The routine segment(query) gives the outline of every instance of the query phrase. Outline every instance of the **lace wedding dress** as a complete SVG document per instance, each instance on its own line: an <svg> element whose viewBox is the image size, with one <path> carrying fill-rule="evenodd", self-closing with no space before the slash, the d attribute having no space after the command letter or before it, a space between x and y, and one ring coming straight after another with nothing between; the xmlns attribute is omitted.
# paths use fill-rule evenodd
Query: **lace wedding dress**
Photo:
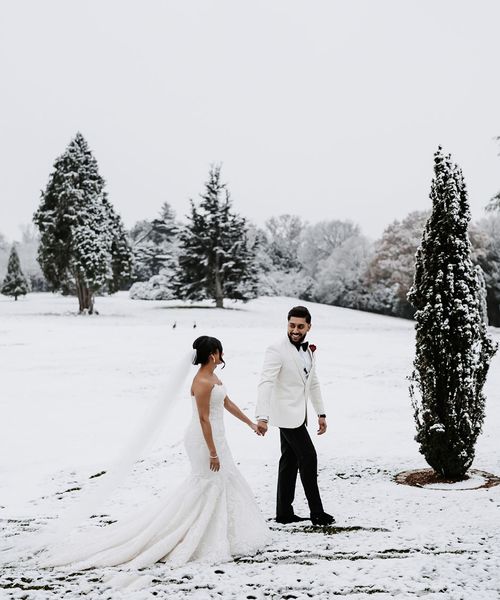
<svg viewBox="0 0 500 600"><path fill-rule="evenodd" d="M208 450L201 430L195 400L193 396L193 416L185 434L185 445L191 465L191 474L172 495L156 502L147 509L127 519L88 533L81 533L59 550L46 553L41 566L70 566L75 570L122 565L131 569L139 569L161 561L176 567L191 561L209 562L213 564L230 560L235 556L254 554L266 546L270 538L269 530L257 506L250 488L236 467L226 440L223 420L226 391L223 385L215 385L210 396L210 419L214 440L221 466L218 472L210 472Z"/></svg>

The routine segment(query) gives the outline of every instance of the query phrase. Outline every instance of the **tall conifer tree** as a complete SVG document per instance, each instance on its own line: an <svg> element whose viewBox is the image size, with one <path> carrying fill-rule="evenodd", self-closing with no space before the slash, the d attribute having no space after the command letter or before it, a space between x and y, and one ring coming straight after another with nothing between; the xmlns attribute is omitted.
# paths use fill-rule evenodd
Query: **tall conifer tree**
<svg viewBox="0 0 500 600"><path fill-rule="evenodd" d="M30 290L30 286L28 281L22 271L18 254L15 245L13 245L10 253L6 275L0 290L3 295L13 296L16 301L20 295L26 295Z"/></svg>
<svg viewBox="0 0 500 600"><path fill-rule="evenodd" d="M134 261L132 279L143 282L165 270L168 271L171 280L177 264L178 226L175 213L168 202L164 202L161 208L159 217L150 221L139 221L130 232L133 248Z"/></svg>
<svg viewBox="0 0 500 600"><path fill-rule="evenodd" d="M41 233L38 258L45 276L53 290L75 290L78 297L80 313L85 312L92 313L94 309L94 294L104 287L113 292L129 277L131 265L131 252L120 218L114 211L106 196L104 179L99 175L97 163L81 133L77 134L65 151L54 163L54 170L42 195L40 206L34 216L34 221Z"/></svg>
<svg viewBox="0 0 500 600"><path fill-rule="evenodd" d="M425 226L421 245L417 252L415 279L408 296L410 301L416 307L416 354L410 389L417 428L416 440L429 465L442 476L454 479L461 479L473 462L476 441L483 425L485 400L483 389L491 359L496 349L487 332L484 316L484 286L471 260L471 248L468 236L470 213L466 189L461 170L439 148L435 155L434 168L435 176L431 186L432 213Z"/></svg>
<svg viewBox="0 0 500 600"><path fill-rule="evenodd" d="M246 300L256 297L257 284L254 269L254 256L248 240L248 231L246 219L232 212L232 203L226 184L221 182L220 166L212 166L198 207L192 200L188 224L180 232L180 243L179 266L175 284L176 295L181 298L193 300L214 299L217 307L222 308L224 298Z"/></svg>

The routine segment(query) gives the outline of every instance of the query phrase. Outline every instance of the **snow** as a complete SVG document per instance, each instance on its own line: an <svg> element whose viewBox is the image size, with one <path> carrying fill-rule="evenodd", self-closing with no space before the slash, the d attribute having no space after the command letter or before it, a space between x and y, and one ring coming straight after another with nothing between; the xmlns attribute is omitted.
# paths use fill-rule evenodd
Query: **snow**
<svg viewBox="0 0 500 600"><path fill-rule="evenodd" d="M438 483L426 484L423 486L425 489L446 490L461 490L474 489L478 488L486 483L487 479L483 476L477 474L473 474L467 479L463 481L458 482L446 483L442 482Z"/></svg>
<svg viewBox="0 0 500 600"><path fill-rule="evenodd" d="M309 340L316 344L319 372L327 409L329 429L325 436L315 437L313 421L309 426L319 454L320 486L326 510L336 515L336 527L324 531L308 526L278 526L272 523L274 542L259 556L215 566L190 564L173 570L161 564L142 571L138 589L123 591L123 598L273 598L346 597L358 600L424 597L429 600L496 599L500 592L498 551L500 486L484 489L429 489L396 484L393 477L401 471L427 467L413 439L414 425L406 378L411 371L414 347L413 323L404 320L308 303L314 319ZM5 536L19 530L25 518L33 530L77 496L89 476L106 468L133 433L178 354L200 334L217 335L223 342L227 367L220 373L234 401L253 416L257 382L266 345L285 333L287 310L299 301L291 298L262 298L245 304L233 303L225 311L198 304L194 307L173 301L133 301L124 293L96 300L97 316L77 316L77 299L48 294L31 294L17 301L0 295L0 362L2 369L0 392L0 522ZM113 516L122 516L154 495L165 494L183 479L187 465L181 443L189 392L180 403L160 441L109 508ZM106 591L102 579L111 569L65 574L57 570L33 571L13 567L0 572L0 598L44 600L48 598L122 598L122 593ZM232 450L266 517L273 517L279 440L274 429L262 440L228 414L225 422ZM500 381L499 356L494 357L486 387L487 411L483 435L479 437L474 468L500 475ZM297 489L296 513L308 514L300 485ZM496 341L500 340L500 331L491 330Z"/></svg>

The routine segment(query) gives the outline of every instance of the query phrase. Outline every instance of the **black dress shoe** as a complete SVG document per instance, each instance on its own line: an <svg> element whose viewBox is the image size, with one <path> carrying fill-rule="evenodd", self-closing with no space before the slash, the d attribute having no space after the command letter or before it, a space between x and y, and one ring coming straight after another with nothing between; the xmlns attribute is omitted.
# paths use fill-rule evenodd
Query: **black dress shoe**
<svg viewBox="0 0 500 600"><path fill-rule="evenodd" d="M335 518L327 513L320 513L318 514L311 514L311 515L310 519L313 525L330 525L334 523L335 523Z"/></svg>
<svg viewBox="0 0 500 600"><path fill-rule="evenodd" d="M290 515L292 516L282 517L276 517L276 523L287 524L299 522L306 521L309 519L295 515Z"/></svg>

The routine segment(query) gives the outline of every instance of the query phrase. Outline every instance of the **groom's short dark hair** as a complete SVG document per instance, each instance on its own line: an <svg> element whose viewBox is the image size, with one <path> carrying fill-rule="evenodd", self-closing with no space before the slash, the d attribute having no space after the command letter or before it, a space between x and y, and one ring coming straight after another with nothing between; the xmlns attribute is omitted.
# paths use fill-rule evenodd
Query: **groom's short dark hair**
<svg viewBox="0 0 500 600"><path fill-rule="evenodd" d="M311 315L309 311L306 307L302 306L296 306L289 310L287 319L288 321L292 317L304 318L309 325L311 322Z"/></svg>

